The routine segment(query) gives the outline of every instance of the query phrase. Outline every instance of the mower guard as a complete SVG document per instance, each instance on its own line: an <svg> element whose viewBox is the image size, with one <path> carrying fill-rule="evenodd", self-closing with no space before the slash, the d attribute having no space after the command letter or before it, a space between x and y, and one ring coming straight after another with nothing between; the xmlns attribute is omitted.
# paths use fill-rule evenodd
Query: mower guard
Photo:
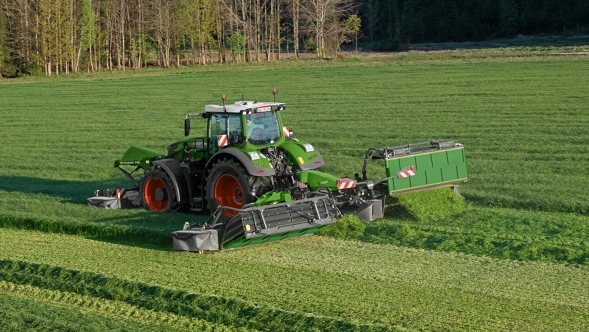
<svg viewBox="0 0 589 332"><path fill-rule="evenodd" d="M369 149L366 153L362 173L363 181L368 180L366 175L369 159L384 159L387 178L379 182L386 183L386 193L392 196L401 194L454 186L467 181L467 171L463 144L450 141L433 140L429 141L398 146ZM406 177L399 176L400 172L413 165L414 174Z"/></svg>
<svg viewBox="0 0 589 332"><path fill-rule="evenodd" d="M313 233L334 222L341 217L341 213L337 207L333 198L326 194L317 192L317 196L299 200L263 206L238 209L222 206L214 213L204 226L191 228L189 223L185 224L185 230L177 231L172 233L175 250L197 251L213 251L221 249L231 249L271 242ZM238 213L235 217L223 223L217 223L223 210L230 210Z"/></svg>
<svg viewBox="0 0 589 332"><path fill-rule="evenodd" d="M90 206L98 208L115 209L126 209L140 206L140 201L139 190L135 188L127 189L123 188L119 189L113 189L95 190L95 196L85 199Z"/></svg>

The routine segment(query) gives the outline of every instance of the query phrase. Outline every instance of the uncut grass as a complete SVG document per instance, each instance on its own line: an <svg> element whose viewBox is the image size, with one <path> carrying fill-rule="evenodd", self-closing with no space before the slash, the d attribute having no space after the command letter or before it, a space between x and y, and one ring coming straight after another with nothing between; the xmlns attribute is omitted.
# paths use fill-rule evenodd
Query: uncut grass
<svg viewBox="0 0 589 332"><path fill-rule="evenodd" d="M350 320L354 322L392 325L414 329L471 329L560 330L564 329L575 330L583 329L588 318L589 294L584 286L589 275L587 268L541 263L508 261L449 253L436 252L329 239L324 237L306 237L247 249L224 252L213 255L199 255L152 250L83 239L78 237L18 230L0 229L0 237L3 248L0 258L38 262L69 269L92 272L135 282L186 290L197 293L211 294L250 303Z"/></svg>
<svg viewBox="0 0 589 332"><path fill-rule="evenodd" d="M0 129L3 134L2 155L10 156L10 162L0 166L1 182L17 182L0 193L3 200L15 192L39 193L37 182L54 181L63 188L54 199L69 199L77 205L97 186L131 186L111 165L131 145L138 145L164 152L167 145L182 137L182 120L185 113L202 110L203 104L217 103L221 92L227 93L229 100L240 99L242 94L248 99L271 98L268 87L277 86L280 98L289 104L284 117L297 136L315 144L326 159L325 170L338 175L350 175L361 170L362 157L367 148L401 144L435 138L455 139L465 144L470 181L463 189L464 196L477 204L558 212L586 213L589 205L585 188L589 187L586 140L589 117L584 111L589 101L584 89L589 83L589 62L547 58L542 61L511 63L502 62L431 65L412 64L327 67L261 70L247 69L230 72L199 72L165 76L3 85L0 97L2 121ZM10 202L15 210L27 203L24 197L21 203ZM78 185L74 198L66 192ZM84 215L88 210L80 209L71 215ZM251 83L251 74L257 78Z"/></svg>
<svg viewBox="0 0 589 332"><path fill-rule="evenodd" d="M317 234L341 239L445 251L454 251L483 256L524 261L528 260L589 265L589 247L586 240L589 236L589 218L583 215L558 212L546 212L497 208L472 207L450 189L437 190L398 196L389 200L384 214L389 218L372 222L362 222L353 214L346 215L336 223L322 230Z"/></svg>
<svg viewBox="0 0 589 332"><path fill-rule="evenodd" d="M466 202L463 197L455 195L451 189L442 189L425 192L403 195L387 200L388 204L385 214L389 219L380 220L375 222L362 222L351 214L318 234L375 243L407 246L416 248L449 251L455 251L483 256L508 259L546 261L573 264L589 264L589 247L586 240L589 235L589 219L586 215L560 212L545 212L534 210L474 207Z"/></svg>

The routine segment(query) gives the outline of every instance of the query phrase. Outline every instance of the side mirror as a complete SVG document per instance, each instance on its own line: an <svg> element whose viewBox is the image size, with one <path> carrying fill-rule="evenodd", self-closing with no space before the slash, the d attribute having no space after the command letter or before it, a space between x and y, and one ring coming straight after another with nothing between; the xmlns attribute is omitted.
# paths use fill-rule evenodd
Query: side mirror
<svg viewBox="0 0 589 332"><path fill-rule="evenodd" d="M185 119L184 128L184 132L185 136L188 136L190 133L190 119L188 118Z"/></svg>

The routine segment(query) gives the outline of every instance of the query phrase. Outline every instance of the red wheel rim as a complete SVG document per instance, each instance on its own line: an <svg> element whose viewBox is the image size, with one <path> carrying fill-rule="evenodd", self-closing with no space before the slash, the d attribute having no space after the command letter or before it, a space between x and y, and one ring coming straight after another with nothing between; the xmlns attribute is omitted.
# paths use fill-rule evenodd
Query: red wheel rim
<svg viewBox="0 0 589 332"><path fill-rule="evenodd" d="M228 174L224 174L219 178L215 184L214 191L214 196L218 206L226 206L236 208L241 208L244 204L244 196L242 188L238 180L232 175ZM224 210L223 215L230 217L237 215L237 212L228 210Z"/></svg>
<svg viewBox="0 0 589 332"><path fill-rule="evenodd" d="M160 212L164 212L168 205L168 200L160 200L156 199L156 190L160 189L165 190L165 183L160 178L154 177L148 180L145 185L144 190L144 199L146 204L150 210Z"/></svg>

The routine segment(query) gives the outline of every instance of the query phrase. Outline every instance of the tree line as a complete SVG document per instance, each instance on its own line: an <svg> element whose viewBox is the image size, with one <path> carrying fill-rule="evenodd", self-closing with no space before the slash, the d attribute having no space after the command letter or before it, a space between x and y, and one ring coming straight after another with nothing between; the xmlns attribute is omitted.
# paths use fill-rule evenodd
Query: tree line
<svg viewBox="0 0 589 332"><path fill-rule="evenodd" d="M406 44L429 41L433 42L479 40L500 37L510 37L520 33L527 34L548 33L584 30L589 24L589 0L356 0L4 0L0 0L0 77L12 77L24 74L51 75L84 71L137 69L152 66L167 67L214 62L266 61L277 60L287 51L297 59L301 50L312 52L321 58L338 53L342 44L348 43L357 48L359 38L364 46L376 50L394 50Z"/></svg>

